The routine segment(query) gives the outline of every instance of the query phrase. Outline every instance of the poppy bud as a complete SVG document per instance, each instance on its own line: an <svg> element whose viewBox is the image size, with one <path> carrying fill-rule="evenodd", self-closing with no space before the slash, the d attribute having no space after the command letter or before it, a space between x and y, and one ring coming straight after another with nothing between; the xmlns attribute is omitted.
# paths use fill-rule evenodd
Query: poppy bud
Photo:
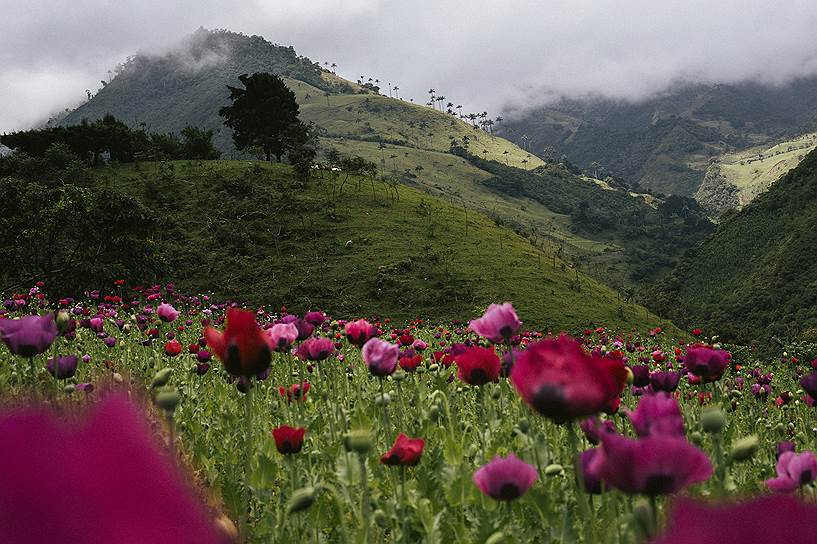
<svg viewBox="0 0 817 544"><path fill-rule="evenodd" d="M124 380L121 374L116 372L112 374L112 378L115 383L119 384L123 383Z"/></svg>
<svg viewBox="0 0 817 544"><path fill-rule="evenodd" d="M391 401L391 399L388 393L384 393L383 395L378 395L378 396L375 401L375 404L379 406L382 405L389 405Z"/></svg>
<svg viewBox="0 0 817 544"><path fill-rule="evenodd" d="M175 389L170 390L165 390L158 393L156 397L156 404L171 415L174 412L181 399L179 392Z"/></svg>
<svg viewBox="0 0 817 544"><path fill-rule="evenodd" d="M164 368L156 373L151 383L151 387L152 389L166 385L169 381L172 374L172 368Z"/></svg>
<svg viewBox="0 0 817 544"><path fill-rule="evenodd" d="M551 464L546 467L544 472L545 476L552 477L561 475L564 471L562 465L558 464Z"/></svg>
<svg viewBox="0 0 817 544"><path fill-rule="evenodd" d="M353 451L361 454L365 454L371 449L372 445L371 436L369 431L364 429L356 429L344 435L344 447L349 451Z"/></svg>
<svg viewBox="0 0 817 544"><path fill-rule="evenodd" d="M519 420L518 425L519 429L524 433L527 434L530 428L530 426L528 420L524 418L523 418Z"/></svg>
<svg viewBox="0 0 817 544"><path fill-rule="evenodd" d="M57 328L60 334L62 334L68 330L70 326L71 319L69 314L65 311L61 311L57 313L56 322Z"/></svg>
<svg viewBox="0 0 817 544"><path fill-rule="evenodd" d="M633 517L636 523L639 533L648 539L652 538L654 513L651 506L647 501L639 500L633 508Z"/></svg>
<svg viewBox="0 0 817 544"><path fill-rule="evenodd" d="M631 385L632 384L634 379L634 375L632 369L628 366L626 366L625 369L627 375L626 378L626 383Z"/></svg>
<svg viewBox="0 0 817 544"><path fill-rule="evenodd" d="M725 414L719 409L715 408L703 411L701 415L701 425L704 431L711 434L720 433L725 425Z"/></svg>
<svg viewBox="0 0 817 544"><path fill-rule="evenodd" d="M66 394L70 394L74 392L75 390L75 385L73 384L68 384L63 389Z"/></svg>
<svg viewBox="0 0 817 544"><path fill-rule="evenodd" d="M290 514L308 509L313 503L315 499L315 490L312 486L299 489L294 492L287 505L287 513Z"/></svg>
<svg viewBox="0 0 817 544"><path fill-rule="evenodd" d="M380 527L384 529L388 529L388 519L385 513L382 509L378 509L373 512L373 518L376 524Z"/></svg>
<svg viewBox="0 0 817 544"><path fill-rule="evenodd" d="M742 462L750 459L756 452L759 446L759 441L757 435L750 435L734 442L730 452L730 457L733 461Z"/></svg>
<svg viewBox="0 0 817 544"><path fill-rule="evenodd" d="M691 433L689 437L691 442L696 445L700 447L703 443L703 436L700 432L696 431L695 431Z"/></svg>
<svg viewBox="0 0 817 544"><path fill-rule="evenodd" d="M501 396L501 391L499 387L495 387L492 392L492 398L495 400L499 400Z"/></svg>
<svg viewBox="0 0 817 544"><path fill-rule="evenodd" d="M501 544L505 539L505 534L501 531L497 531L490 535L484 544Z"/></svg>

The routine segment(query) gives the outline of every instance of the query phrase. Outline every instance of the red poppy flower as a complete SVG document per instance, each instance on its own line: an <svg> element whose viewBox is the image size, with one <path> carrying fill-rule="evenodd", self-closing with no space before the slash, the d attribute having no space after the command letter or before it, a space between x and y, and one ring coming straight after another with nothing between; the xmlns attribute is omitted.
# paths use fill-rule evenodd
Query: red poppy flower
<svg viewBox="0 0 817 544"><path fill-rule="evenodd" d="M272 431L273 437L276 443L276 448L280 453L285 455L297 453L301 451L305 432L305 428L294 428L286 425L282 425Z"/></svg>
<svg viewBox="0 0 817 544"><path fill-rule="evenodd" d="M290 386L289 388L279 387L279 393L281 397L286 397L288 402L305 400L305 397L312 386L307 382L303 382L303 385L297 383Z"/></svg>
<svg viewBox="0 0 817 544"><path fill-rule="evenodd" d="M181 343L174 339L167 342L164 346L164 351L166 355L170 357L174 357L180 354L182 350L182 346Z"/></svg>
<svg viewBox="0 0 817 544"><path fill-rule="evenodd" d="M471 347L455 357L455 361L458 368L458 376L460 380L471 385L481 386L489 382L498 381L501 368L500 360L493 348Z"/></svg>
<svg viewBox="0 0 817 544"><path fill-rule="evenodd" d="M566 335L555 338L548 338L534 343L520 355L511 372L511 380L521 397L537 412L558 422L587 417L618 405L618 399L627 380L627 373L623 360L603 357L587 353L576 340Z"/></svg>
<svg viewBox="0 0 817 544"><path fill-rule="evenodd" d="M424 439L420 438L414 439L407 437L404 433L400 433L391 449L381 456L381 463L391 466L401 465L402 466L414 466L418 464L423 452L425 443Z"/></svg>
<svg viewBox="0 0 817 544"><path fill-rule="evenodd" d="M223 332L218 331L210 327L205 328L204 335L208 344L223 363L227 371L231 374L241 376L253 376L264 372L269 366L271 358L271 353L266 334L256 324L254 312L233 308L227 310L227 326Z"/></svg>

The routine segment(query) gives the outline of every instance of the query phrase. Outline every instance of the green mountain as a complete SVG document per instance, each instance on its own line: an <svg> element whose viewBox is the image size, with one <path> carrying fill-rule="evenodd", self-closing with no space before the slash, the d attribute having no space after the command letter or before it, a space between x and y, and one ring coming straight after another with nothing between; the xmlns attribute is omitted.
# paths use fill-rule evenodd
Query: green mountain
<svg viewBox="0 0 817 544"><path fill-rule="evenodd" d="M652 300L654 309L687 325L705 325L721 332L727 338L746 342L773 336L793 337L810 329L817 329L817 269L813 263L817 237L817 151L811 151L802 162L739 212L726 215L714 234L698 247L688 252L674 272L665 280Z"/></svg>
<svg viewBox="0 0 817 544"><path fill-rule="evenodd" d="M536 109L499 127L499 133L541 156L562 155L586 170L603 170L645 190L661 193L692 196L698 189L713 158L762 145L772 144L808 131L813 126L817 107L817 78L804 78L781 87L771 87L750 83L731 85L690 85L637 103L601 99L569 100Z"/></svg>
<svg viewBox="0 0 817 544"><path fill-rule="evenodd" d="M314 123L324 152L333 149L345 156L360 156L379 165L378 175L483 213L563 257L594 276L623 289L670 269L684 250L701 239L711 227L693 202L673 203L663 207L663 201L633 193L609 179L605 181L582 175L567 163L547 162L455 114L456 108L445 111L380 94L374 83L347 81L285 47L231 32L198 30L176 48L161 54L140 54L128 60L95 96L60 121L65 125L98 118L110 113L132 125L144 123L151 132L177 132L187 124L214 130L216 143L229 157L234 155L230 134L216 112L228 101L227 85L237 85L237 75L267 70L281 75L296 95L302 120ZM632 229L603 228L601 222L587 222L587 208L598 218L605 216L631 223ZM520 190L512 179L523 179L536 190ZM652 251L657 242L661 250Z"/></svg>
<svg viewBox="0 0 817 544"><path fill-rule="evenodd" d="M30 160L18 174L35 180L8 177L0 181L5 197L0 207L0 226L7 235L0 244L0 258L21 265L0 271L0 285L30 285L31 278L45 279L47 288L65 290L61 294L108 285L119 276L135 281L171 280L186 292L214 292L220 296L300 310L319 307L344 316L380 314L400 319L423 317L454 319L480 312L490 302L512 300L531 326L576 330L599 322L620 328L658 326L662 321L639 306L622 301L615 292L485 216L401 185L340 172L316 171L308 181L298 181L290 165L249 161L186 161L113 165L86 171L32 172ZM19 271L53 271L15 279Z"/></svg>

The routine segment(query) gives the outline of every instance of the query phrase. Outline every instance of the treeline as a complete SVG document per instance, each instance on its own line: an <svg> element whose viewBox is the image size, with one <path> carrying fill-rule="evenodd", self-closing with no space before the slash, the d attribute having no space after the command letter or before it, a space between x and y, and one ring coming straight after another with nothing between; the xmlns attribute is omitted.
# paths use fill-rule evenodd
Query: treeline
<svg viewBox="0 0 817 544"><path fill-rule="evenodd" d="M42 158L55 149L67 150L82 162L90 166L95 166L106 160L124 163L139 161L174 160L207 160L219 158L220 153L213 145L213 131L189 126L182 129L180 137L173 134L148 133L144 128L133 128L108 113L101 119L94 122L83 121L76 125L21 131L0 135L0 143L18 152L34 158Z"/></svg>

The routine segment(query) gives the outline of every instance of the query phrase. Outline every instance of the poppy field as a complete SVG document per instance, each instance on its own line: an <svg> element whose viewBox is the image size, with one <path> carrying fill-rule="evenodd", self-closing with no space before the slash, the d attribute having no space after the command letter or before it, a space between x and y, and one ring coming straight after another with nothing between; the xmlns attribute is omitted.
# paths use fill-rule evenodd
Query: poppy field
<svg viewBox="0 0 817 544"><path fill-rule="evenodd" d="M253 307L177 292L172 284L130 287L120 280L109 288L71 299L50 300L41 284L6 298L0 311L0 436L15 447L0 449L0 542L71 542L81 535L86 542L488 542L661 542L812 542L817 509L814 503L817 378L814 346L793 346L770 358L744 346L721 345L712 331L694 330L674 338L662 330L608 330L602 325L576 331L528 330L511 303L501 303L455 322L398 322L375 316L332 316L318 310L294 314L285 308Z"/></svg>

